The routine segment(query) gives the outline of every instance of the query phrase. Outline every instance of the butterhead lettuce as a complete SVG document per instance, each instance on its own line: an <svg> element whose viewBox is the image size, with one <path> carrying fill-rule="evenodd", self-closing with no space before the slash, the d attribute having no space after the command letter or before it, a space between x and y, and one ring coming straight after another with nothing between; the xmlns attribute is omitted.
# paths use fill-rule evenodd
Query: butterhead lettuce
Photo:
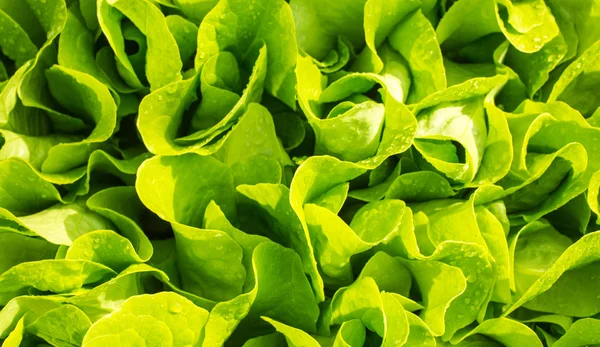
<svg viewBox="0 0 600 347"><path fill-rule="evenodd" d="M0 0L0 344L4 347L31 346L79 347L132 346L199 347L432 347L441 346L572 347L600 345L600 0Z"/></svg>

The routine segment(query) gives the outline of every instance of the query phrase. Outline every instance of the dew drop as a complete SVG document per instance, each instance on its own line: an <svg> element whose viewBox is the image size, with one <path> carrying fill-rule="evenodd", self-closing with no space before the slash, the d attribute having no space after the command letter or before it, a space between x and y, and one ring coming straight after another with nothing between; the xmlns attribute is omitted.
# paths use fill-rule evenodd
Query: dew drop
<svg viewBox="0 0 600 347"><path fill-rule="evenodd" d="M182 308L180 304L178 303L174 303L170 305L169 306L169 312L174 313L172 314L177 314L182 312Z"/></svg>
<svg viewBox="0 0 600 347"><path fill-rule="evenodd" d="M173 83L172 85L168 86L166 90L168 94L172 95L172 94L176 93L177 89L175 85Z"/></svg>
<svg viewBox="0 0 600 347"><path fill-rule="evenodd" d="M234 315L231 310L228 311L223 313L223 318L226 320L232 320L234 317Z"/></svg>

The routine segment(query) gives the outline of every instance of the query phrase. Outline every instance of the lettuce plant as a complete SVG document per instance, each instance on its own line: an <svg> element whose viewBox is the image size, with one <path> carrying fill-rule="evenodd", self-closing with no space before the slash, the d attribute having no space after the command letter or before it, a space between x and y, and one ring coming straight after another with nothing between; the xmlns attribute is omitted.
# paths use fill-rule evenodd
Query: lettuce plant
<svg viewBox="0 0 600 347"><path fill-rule="evenodd" d="M570 347L600 345L600 35L600 0L0 0L0 342L3 347L29 346L310 347L493 346Z"/></svg>

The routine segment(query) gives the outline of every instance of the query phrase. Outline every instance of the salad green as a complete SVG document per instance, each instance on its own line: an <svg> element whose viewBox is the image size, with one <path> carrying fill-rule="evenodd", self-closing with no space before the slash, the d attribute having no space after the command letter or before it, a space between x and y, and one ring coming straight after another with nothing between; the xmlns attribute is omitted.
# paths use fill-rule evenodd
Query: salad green
<svg viewBox="0 0 600 347"><path fill-rule="evenodd" d="M190 347L434 347L438 346L577 347L600 345L600 0L0 0L0 346L78 347L133 346Z"/></svg>

